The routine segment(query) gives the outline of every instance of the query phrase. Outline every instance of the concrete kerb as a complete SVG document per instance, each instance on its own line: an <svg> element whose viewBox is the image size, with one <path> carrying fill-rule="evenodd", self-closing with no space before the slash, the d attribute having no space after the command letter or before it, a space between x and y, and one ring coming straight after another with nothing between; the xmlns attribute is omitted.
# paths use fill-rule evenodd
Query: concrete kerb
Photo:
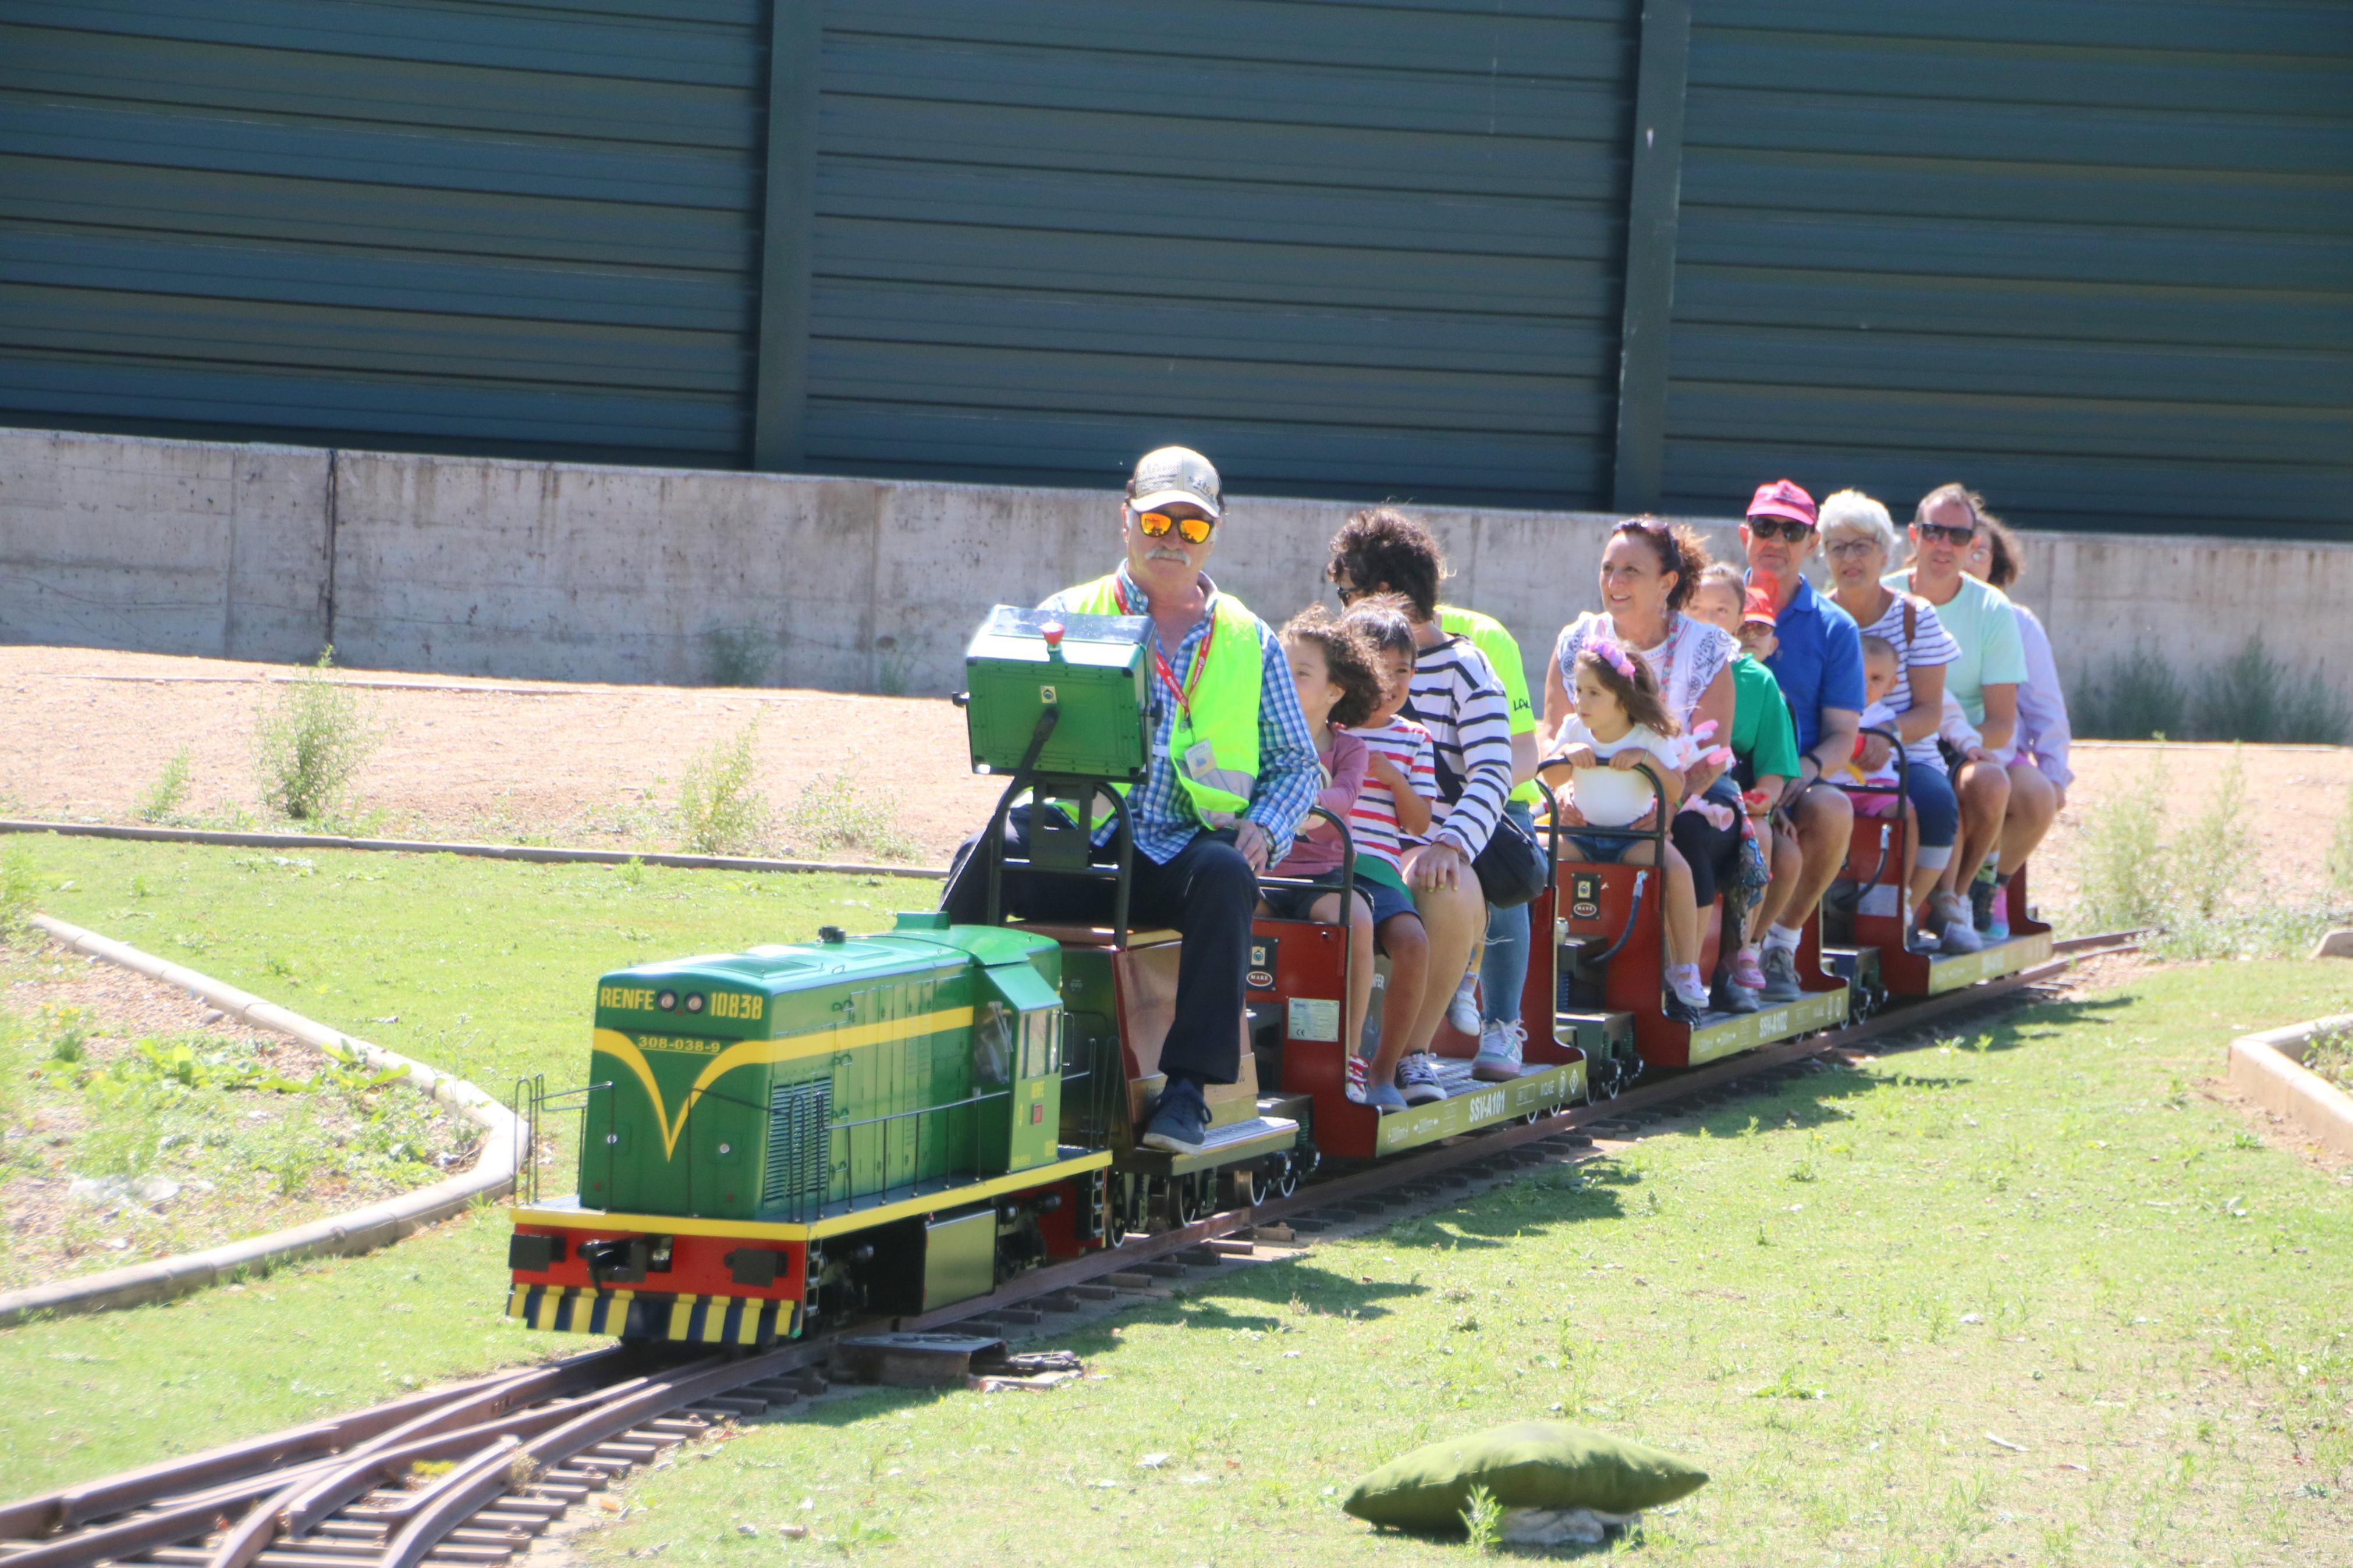
<svg viewBox="0 0 2353 1568"><path fill-rule="evenodd" d="M48 916L35 914L32 923L71 949L186 990L234 1017L322 1049L332 1047L355 1053L376 1071L406 1068L404 1083L433 1097L482 1128L486 1135L474 1169L429 1186L332 1217L154 1262L0 1294L0 1328L39 1317L114 1310L164 1300L301 1258L353 1255L379 1248L466 1209L478 1199L511 1192L522 1156L522 1124L510 1109L470 1083L291 1012L227 984Z"/></svg>
<svg viewBox="0 0 2353 1568"><path fill-rule="evenodd" d="M665 868L769 873L822 873L944 879L946 868L860 863L835 863L754 858L478 843L362 838L286 833L191 829L125 825L0 818L0 834L34 834L271 849L336 849L419 854L450 854L532 863L623 865L632 862Z"/></svg>
<svg viewBox="0 0 2353 1568"><path fill-rule="evenodd" d="M2302 1056L2315 1039L2325 1034L2353 1032L2353 1015L2343 1014L2233 1039L2229 1048L2228 1079L2232 1088L2266 1110L2285 1117L2334 1152L2353 1157L2353 1098L2302 1065Z"/></svg>

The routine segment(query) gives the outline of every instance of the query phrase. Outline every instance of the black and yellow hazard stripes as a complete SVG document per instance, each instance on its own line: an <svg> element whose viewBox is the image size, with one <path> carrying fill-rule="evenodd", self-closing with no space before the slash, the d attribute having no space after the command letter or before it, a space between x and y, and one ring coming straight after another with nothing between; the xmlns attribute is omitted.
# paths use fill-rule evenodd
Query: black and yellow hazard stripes
<svg viewBox="0 0 2353 1568"><path fill-rule="evenodd" d="M518 1285L511 1292L505 1313L540 1330L695 1343L755 1345L798 1334L800 1302L713 1295L652 1295L623 1290Z"/></svg>

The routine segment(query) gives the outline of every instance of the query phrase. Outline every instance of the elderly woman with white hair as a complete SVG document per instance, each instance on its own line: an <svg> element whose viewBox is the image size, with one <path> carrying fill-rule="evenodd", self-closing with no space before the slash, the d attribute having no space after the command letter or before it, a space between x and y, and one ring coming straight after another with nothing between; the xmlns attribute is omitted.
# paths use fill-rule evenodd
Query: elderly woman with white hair
<svg viewBox="0 0 2353 1568"><path fill-rule="evenodd" d="M1949 776L1937 743L1945 700L1945 667L1960 656L1958 647L1927 602L1883 584L1899 540L1885 506L1857 489L1833 493L1820 505L1819 525L1831 579L1831 598L1854 619L1865 637L1880 637L1896 651L1897 682L1884 700L1905 746L1905 793L1917 824L1917 847L1909 883L1911 906L1930 903L1924 923L1946 952L1973 952L1981 947L1970 909L1947 877L1963 816L1968 815L1986 845L1999 833L2008 793L2008 777L2000 766L1972 758L1956 779ZM1866 733L1862 761L1868 769L1884 763L1887 742Z"/></svg>

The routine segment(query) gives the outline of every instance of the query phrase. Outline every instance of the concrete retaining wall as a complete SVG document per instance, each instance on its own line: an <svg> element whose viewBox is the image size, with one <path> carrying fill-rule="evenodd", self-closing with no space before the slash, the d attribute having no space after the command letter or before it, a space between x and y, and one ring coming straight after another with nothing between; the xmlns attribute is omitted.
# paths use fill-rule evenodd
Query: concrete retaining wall
<svg viewBox="0 0 2353 1568"><path fill-rule="evenodd" d="M780 685L937 694L958 687L962 648L983 605L1031 601L1115 563L1117 493L602 467L0 430L0 640L297 661L331 639L350 666L507 677L693 684L732 672ZM2274 651L2353 695L2353 643L2341 631L2353 595L2353 545L2091 534L2031 534L2023 599L2043 615L2071 679L2141 644L2161 647L2179 667L2229 655L2259 628ZM1498 616L1521 637L1534 674L1559 626L1596 602L1595 566L1611 516L1422 507L1457 568L1449 595ZM1265 616L1283 616L1315 595L1326 541L1356 503L1235 497L1212 573ZM1732 549L1730 522L1701 524Z"/></svg>

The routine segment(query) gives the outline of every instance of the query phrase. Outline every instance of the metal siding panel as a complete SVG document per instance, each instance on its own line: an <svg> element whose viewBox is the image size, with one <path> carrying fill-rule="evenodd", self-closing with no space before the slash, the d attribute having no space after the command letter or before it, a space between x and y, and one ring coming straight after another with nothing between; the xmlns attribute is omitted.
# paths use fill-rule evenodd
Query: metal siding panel
<svg viewBox="0 0 2353 1568"><path fill-rule="evenodd" d="M969 6L935 0L829 6L819 112L806 462L818 468L1010 482L1112 485L1145 447L1185 439L1209 452L1236 489L1590 506L1604 497L1613 410L1635 5L1627 3L1402 7L1208 0Z"/></svg>
<svg viewBox="0 0 2353 1568"><path fill-rule="evenodd" d="M754 0L443 6L248 0L17 5L0 34L0 405L14 423L730 467L745 458L764 110L765 7Z"/></svg>
<svg viewBox="0 0 2353 1568"><path fill-rule="evenodd" d="M1961 9L1922 0L1720 0L1700 8L1694 36L1667 443L1667 505L1717 512L1771 474L1788 473L1818 490L1874 485L1900 515L1929 486L1958 476L2030 526L2224 531L2353 539L2353 10L2340 5L2000 2Z"/></svg>

